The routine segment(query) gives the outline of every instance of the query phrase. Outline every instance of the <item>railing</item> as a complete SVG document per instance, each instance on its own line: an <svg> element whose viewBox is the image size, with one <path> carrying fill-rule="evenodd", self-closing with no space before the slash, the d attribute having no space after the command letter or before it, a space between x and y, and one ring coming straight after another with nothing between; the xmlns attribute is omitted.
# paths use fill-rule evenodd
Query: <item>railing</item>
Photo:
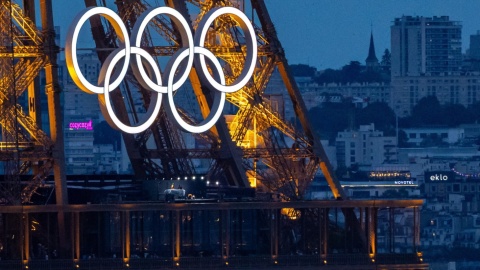
<svg viewBox="0 0 480 270"><path fill-rule="evenodd" d="M333 254L325 256L313 255L301 255L281 256L276 258L272 258L268 256L244 256L224 258L218 257L184 257L177 260L169 258L149 258L143 259L137 258L128 260L124 260L120 258L105 258L77 260L79 261L53 259L47 260L33 260L23 265L21 261L0 261L0 270L21 269L63 270L68 269L110 270L117 269L168 269L172 268L183 269L221 269L225 268L236 269L240 268L249 269L283 268L292 269L299 269L308 267L331 266L368 266L364 269L379 267L386 267L389 269L408 269L404 266L413 266L417 269L428 269L428 265L421 262L415 254L378 254L373 258L366 254Z"/></svg>

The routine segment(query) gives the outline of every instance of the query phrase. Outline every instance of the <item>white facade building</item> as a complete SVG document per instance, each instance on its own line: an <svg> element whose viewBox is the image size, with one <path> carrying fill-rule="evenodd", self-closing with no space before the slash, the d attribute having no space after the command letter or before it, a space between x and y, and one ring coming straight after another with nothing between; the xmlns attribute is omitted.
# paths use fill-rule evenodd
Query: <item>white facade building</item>
<svg viewBox="0 0 480 270"><path fill-rule="evenodd" d="M338 166L351 167L353 164L375 166L386 163L392 163L397 161L397 138L395 137L384 136L383 132L375 130L373 124L368 125L362 125L359 130L339 132L336 139L337 157L337 162Z"/></svg>
<svg viewBox="0 0 480 270"><path fill-rule="evenodd" d="M440 127L436 128L413 128L403 129L407 136L409 144L410 142L418 146L427 138L436 138L440 139L444 142L450 144L454 144L459 142L465 138L465 132L463 128L457 128Z"/></svg>
<svg viewBox="0 0 480 270"><path fill-rule="evenodd" d="M470 72L461 74L457 73L452 75L432 76L392 76L391 87L391 99L389 105L398 115L403 117L409 115L412 109L418 102L421 98L429 96L436 96L441 105L452 104L460 104L466 107L475 103L480 100L480 72Z"/></svg>
<svg viewBox="0 0 480 270"><path fill-rule="evenodd" d="M391 88L389 84L374 82L376 83L350 83L344 84L338 83L320 84L314 83L299 85L302 96L306 105L307 109L317 106L323 102L341 102L346 98L352 98L352 103L363 102L384 102L389 103L391 99Z"/></svg>

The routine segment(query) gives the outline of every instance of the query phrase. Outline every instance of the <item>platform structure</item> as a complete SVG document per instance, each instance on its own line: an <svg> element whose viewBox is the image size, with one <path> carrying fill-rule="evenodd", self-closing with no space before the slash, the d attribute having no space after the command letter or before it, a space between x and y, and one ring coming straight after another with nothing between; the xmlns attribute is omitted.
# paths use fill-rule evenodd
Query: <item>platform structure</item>
<svg viewBox="0 0 480 270"><path fill-rule="evenodd" d="M1 269L20 265L33 269L44 269L48 267L68 267L84 269L157 269L161 268L196 269L237 267L254 268L311 267L335 267L355 267L350 269L428 269L419 250L419 230L405 232L396 229L393 220L408 213L412 218L412 228L419 228L419 207L423 204L422 200L370 200L354 201L345 201L261 202L182 203L151 203L56 206L10 206L2 207L0 216L5 238L2 260L0 264ZM68 259L52 257L58 249L55 228L56 212L63 210L69 221L68 233L72 238ZM349 208L357 214L369 244L375 252L368 254L363 252L356 242L352 231L346 230L345 219L342 213L342 208ZM383 214L387 214L391 228L387 230L380 230L379 219ZM296 215L284 215L286 209L297 211Z"/></svg>

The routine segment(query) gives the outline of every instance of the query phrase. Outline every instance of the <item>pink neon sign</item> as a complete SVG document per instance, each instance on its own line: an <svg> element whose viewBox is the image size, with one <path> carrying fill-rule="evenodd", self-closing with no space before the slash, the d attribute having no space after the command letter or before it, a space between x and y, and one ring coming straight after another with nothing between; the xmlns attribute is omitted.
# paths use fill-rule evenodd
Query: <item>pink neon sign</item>
<svg viewBox="0 0 480 270"><path fill-rule="evenodd" d="M78 130L81 129L89 130L93 130L92 123L91 119L89 122L70 122L69 124L69 128L72 129Z"/></svg>

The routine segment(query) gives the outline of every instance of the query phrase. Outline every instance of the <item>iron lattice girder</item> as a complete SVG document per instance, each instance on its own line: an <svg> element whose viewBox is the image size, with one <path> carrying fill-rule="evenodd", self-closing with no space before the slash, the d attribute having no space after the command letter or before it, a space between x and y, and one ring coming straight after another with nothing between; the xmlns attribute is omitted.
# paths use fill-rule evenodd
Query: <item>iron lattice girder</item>
<svg viewBox="0 0 480 270"><path fill-rule="evenodd" d="M30 41L37 45L43 44L43 38L33 22L28 17L24 15L22 10L19 5L13 4L9 1L2 1L3 7L8 11L12 18L19 26L24 32L26 36L22 37L18 37L18 38ZM21 43L17 45L22 45Z"/></svg>
<svg viewBox="0 0 480 270"><path fill-rule="evenodd" d="M313 153L309 149L303 148L298 149L284 148L249 148L241 150L243 151L243 158L248 159L255 159L261 158L268 159L272 157L272 155L280 155L287 159L310 159L315 157ZM217 148L218 149L162 149L148 150L148 154L149 158L156 159L162 158L166 155L181 158L179 157L185 158L186 157L194 159L209 159L221 156L221 150Z"/></svg>
<svg viewBox="0 0 480 270"><path fill-rule="evenodd" d="M194 167L190 160L178 159L172 159L171 156L164 156L161 160L161 166L150 160L146 144L149 139L153 138L157 149L168 148L184 148L184 143L179 131L173 128L165 117L160 116L158 122L149 129L152 129L137 136L128 134L123 134L127 149L135 174L142 178L145 175L168 174L180 174L182 171L187 172L194 172ZM102 63L107 55L110 48L116 47L116 35L113 29L107 24L107 30L104 32L104 26L98 18L91 18L91 22L96 30L91 29L98 49L99 57ZM117 1L116 4L121 17L127 27L132 28L138 16L150 7L149 5L140 1ZM170 21L157 16L152 22L153 28L171 44L170 48L179 48L174 44L178 44L175 40L173 30L170 26ZM144 109L147 109L150 102L150 92L144 89L137 83L132 80L130 75L127 75L127 80L139 89ZM115 108L119 114L123 114L123 122L129 122L125 105L119 103L123 102L121 95L115 92L114 97ZM142 47L147 48L151 48L149 44L151 39L150 34L147 30L142 38ZM97 6L97 2L90 0L85 0L86 6ZM126 93L130 97L132 97L128 84L124 84ZM133 100L129 99L130 105L134 108ZM172 49L167 49L166 52L173 54ZM137 116L134 110L133 114L135 121Z"/></svg>
<svg viewBox="0 0 480 270"><path fill-rule="evenodd" d="M28 58L39 57L43 57L43 47L35 46L20 46L22 47L14 46L13 48L10 46L0 46L0 58L13 58L11 57L20 58Z"/></svg>
<svg viewBox="0 0 480 270"><path fill-rule="evenodd" d="M251 126L251 115L255 114L258 126L265 130L273 127L298 143L298 148L309 153L321 146L311 138L309 129L306 135L299 131L288 123L275 111L268 104L268 99L263 93L274 68L280 61L284 61L284 56L275 35L273 26L265 25L265 20L260 20L263 29L256 28L260 45L258 65L254 75L254 82L237 93L228 95L229 101L238 106L243 113L237 116L238 130L235 135L235 139L239 140ZM221 17L216 23L215 31L221 46L216 42L205 45L215 54L224 60L229 67L227 69L227 79L231 82L238 71L242 70L245 56L234 32L230 30L233 24L229 18ZM119 1L118 8L124 10L123 18L129 22L133 22L142 10L146 10L146 4L132 1ZM270 150L270 160L277 159L276 164L288 164L290 159L303 158L303 156L296 157L291 153L277 150L281 148L277 139L270 136L264 136L265 140L276 140L268 143L276 150ZM164 34L168 42L176 41L174 27L170 27L171 22L161 22L153 20L154 27L159 34ZM207 11L217 5L233 5L228 1L205 1L201 2L190 1L201 7L196 22L200 20ZM144 46L154 55L172 55L176 50L178 46L162 46L152 47ZM298 96L295 96L294 105L297 115L304 120L306 112L296 109ZM313 174L318 165L312 166L309 162L304 171L308 174ZM148 157L160 157L159 150L148 150ZM260 10L256 8L257 16L262 17L266 10ZM177 5L182 6L183 1L172 1ZM140 141L145 142L149 136L143 136ZM246 103L250 105L250 109L245 110ZM293 175L293 170L285 174ZM179 153L187 150L177 149ZM159 23L163 28L155 26ZM273 39L274 47L270 46ZM245 158L251 158L246 153ZM212 150L212 155L217 150ZM289 167L284 169L288 171Z"/></svg>
<svg viewBox="0 0 480 270"><path fill-rule="evenodd" d="M46 150L42 147L35 146L31 146L27 148L20 147L20 150L2 150L0 145L0 161L9 161L17 159L21 161L42 161L51 159L51 152ZM28 142L23 144L29 144Z"/></svg>
<svg viewBox="0 0 480 270"><path fill-rule="evenodd" d="M22 166L15 166L15 171L9 172L17 175L28 173L32 164L40 165L37 169L38 174L34 175L32 181L29 182L20 195L22 202L28 202L31 196L41 183L44 178L52 171L52 148L54 143L29 115L25 115L22 108L16 102L38 75L41 69L45 67L51 47L43 46L49 42L44 42L50 32L43 33L37 29L32 19L25 15L21 7L9 1L0 1L0 19L3 26L9 25L3 33L10 40L0 46L0 57L3 61L2 72L3 76L0 80L0 110L2 114L1 124L5 133L18 138L16 142L6 141L0 143L0 161L9 162L22 162ZM28 3L24 3L26 9L31 8ZM41 98L36 96L28 96L32 98Z"/></svg>
<svg viewBox="0 0 480 270"><path fill-rule="evenodd" d="M234 57L243 57L244 53L241 49L241 47L234 47L212 46L204 46L209 50L216 55L216 56L228 61L230 59ZM142 48L154 56L170 56L177 52L180 47L176 46L142 46ZM268 45L258 46L258 56L272 56L273 54L268 47Z"/></svg>
<svg viewBox="0 0 480 270"><path fill-rule="evenodd" d="M258 127L270 134L269 128L273 127L285 135L297 142L301 142L297 148L301 148L305 147L305 151L311 152L312 146L309 139L299 132L286 121L270 106L268 98L264 95L264 91L271 75L273 73L276 61L276 56L268 45L262 46L270 52L261 55L258 60L256 69L253 76L253 82L237 92L227 95L227 100L240 108L233 122L237 123L234 133L233 139L237 141L237 145L241 145L247 131L252 129L252 121L255 120ZM276 151L276 148L281 148L278 139L271 136L262 136L262 132L258 132L254 136L260 135L263 139L264 143L274 151L269 150L269 155L263 157L265 164L269 163L282 165L276 171L280 178L292 178L310 181L315 171L310 166L304 170L299 170L291 167L292 161L301 158L290 155L284 156L282 151ZM224 47L229 48L234 47L238 42L235 38L236 35L229 31L233 25L232 20L222 17L216 24L215 29L218 29L216 33ZM227 62L230 67L226 69L227 79L227 83L231 82L243 68L245 57L244 53L232 55L223 59ZM201 18L205 11L219 3L208 1L210 3L204 5L200 14L197 18L197 22ZM296 189L291 191L292 196L298 197ZM225 2L221 4L231 5L232 3ZM206 46L216 47L216 45L208 44ZM258 41L267 41L263 38ZM314 167L319 168L316 164ZM270 142L266 141L274 140Z"/></svg>
<svg viewBox="0 0 480 270"><path fill-rule="evenodd" d="M22 95L28 86L32 83L34 79L38 74L40 70L45 64L45 60L41 57L37 57L32 60L24 58L20 58L17 63L13 66L11 68L14 72L13 76L10 74L4 77L0 78L0 93L1 103L3 103L7 100L17 98ZM14 96L7 92L11 90L12 86L15 90L16 97L12 97ZM7 56L5 57L0 57L0 59L5 58L10 58Z"/></svg>
<svg viewBox="0 0 480 270"><path fill-rule="evenodd" d="M138 16L151 7L148 3L139 1L119 1L118 4L121 8L122 16L123 21L130 21L130 19L136 19L135 16L139 17ZM174 29L170 25L171 23L166 19L160 16L156 16L151 22L153 22L149 25L152 25L156 32L166 39L167 42L173 45L179 45L179 42L177 40Z"/></svg>

